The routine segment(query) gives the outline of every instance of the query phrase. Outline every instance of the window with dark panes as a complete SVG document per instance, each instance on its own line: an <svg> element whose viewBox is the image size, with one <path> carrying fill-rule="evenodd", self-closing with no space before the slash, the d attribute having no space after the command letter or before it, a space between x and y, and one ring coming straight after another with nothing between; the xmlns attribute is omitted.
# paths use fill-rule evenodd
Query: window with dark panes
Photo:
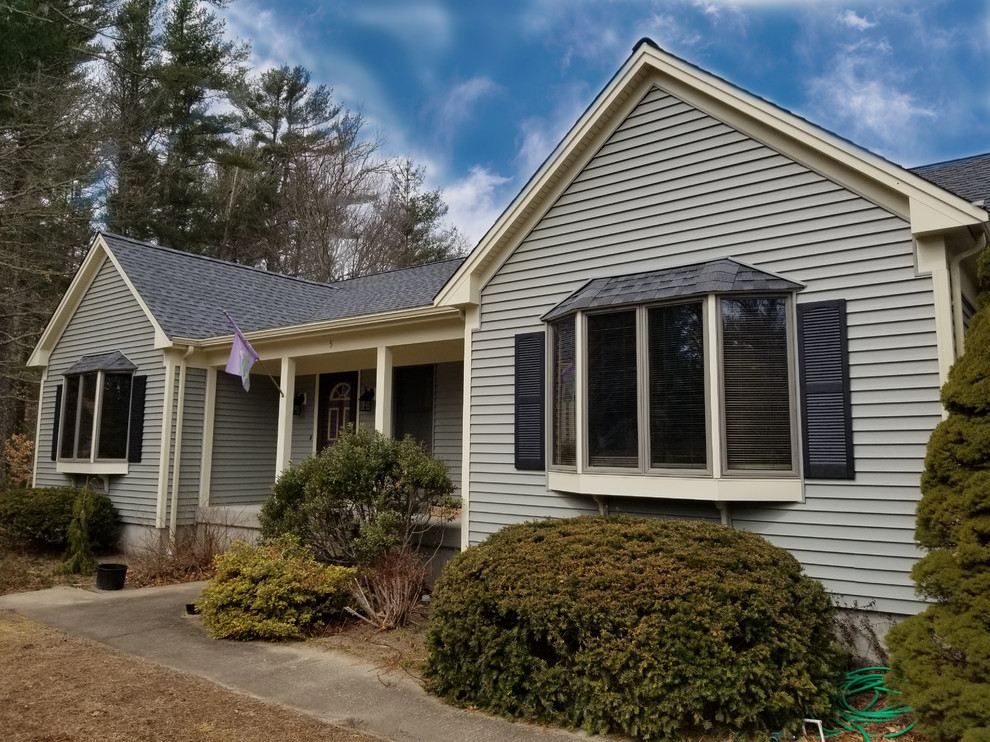
<svg viewBox="0 0 990 742"><path fill-rule="evenodd" d="M129 373L117 373L99 371L65 377L65 390L63 394L63 408L60 416L61 434L60 458L74 460L122 460L127 458L128 436L133 375Z"/></svg>
<svg viewBox="0 0 990 742"><path fill-rule="evenodd" d="M787 303L784 297L733 298L721 298L722 366L726 460L726 470L790 471L794 468L790 389L791 385L787 325Z"/></svg>
<svg viewBox="0 0 990 742"><path fill-rule="evenodd" d="M587 319L587 343L588 369L587 380L588 442L588 464L594 467L637 467L639 463L638 391L637 382L637 331L636 310L589 315Z"/></svg>
<svg viewBox="0 0 990 742"><path fill-rule="evenodd" d="M648 357L650 466L655 468L704 469L708 467L708 456L704 334L704 316L701 302L657 307L648 309Z"/></svg>
<svg viewBox="0 0 990 742"><path fill-rule="evenodd" d="M564 466L574 466L576 462L576 365L575 328L574 317L553 324L552 393L553 402L552 447L552 464Z"/></svg>

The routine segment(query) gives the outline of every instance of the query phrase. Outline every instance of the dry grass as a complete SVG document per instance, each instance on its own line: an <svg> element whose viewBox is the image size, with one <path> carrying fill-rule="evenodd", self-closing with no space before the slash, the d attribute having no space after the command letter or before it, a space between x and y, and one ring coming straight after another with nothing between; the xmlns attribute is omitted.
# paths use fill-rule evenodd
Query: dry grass
<svg viewBox="0 0 990 742"><path fill-rule="evenodd" d="M4 742L374 742L376 738L323 723L311 717L230 691L207 681L128 656L91 641L70 637L9 612L0 611L0 728Z"/></svg>

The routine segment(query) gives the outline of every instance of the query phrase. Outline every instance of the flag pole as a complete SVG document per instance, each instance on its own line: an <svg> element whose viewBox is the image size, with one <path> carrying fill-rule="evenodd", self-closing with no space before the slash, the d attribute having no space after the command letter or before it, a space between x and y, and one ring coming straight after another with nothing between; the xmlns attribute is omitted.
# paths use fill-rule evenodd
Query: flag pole
<svg viewBox="0 0 990 742"><path fill-rule="evenodd" d="M278 391L281 397L284 398L285 396L284 392L279 384L263 365L263 362L259 355L255 352L258 356L256 362L260 365L265 374L271 381ZM230 314L224 309L221 310L233 327L237 327Z"/></svg>

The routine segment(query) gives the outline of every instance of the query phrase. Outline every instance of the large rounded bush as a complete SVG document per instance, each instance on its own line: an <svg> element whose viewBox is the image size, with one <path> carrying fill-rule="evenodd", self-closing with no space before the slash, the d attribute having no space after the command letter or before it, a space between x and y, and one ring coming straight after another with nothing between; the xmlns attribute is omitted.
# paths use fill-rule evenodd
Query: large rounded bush
<svg viewBox="0 0 990 742"><path fill-rule="evenodd" d="M800 565L790 554L749 533L707 523L620 518L580 518L511 526L457 556L445 569L435 589L428 637L430 689L450 702L481 707L499 714L579 727L595 733L618 731L646 740L664 739L688 730L764 732L786 729L802 718L827 714L835 697L841 657L833 636L834 611L822 585L801 573Z"/></svg>
<svg viewBox="0 0 990 742"><path fill-rule="evenodd" d="M67 487L14 489L0 492L0 535L10 541L53 550L64 549L67 544L68 529L73 517L73 507L77 498L83 490ZM117 547L120 531L120 524L118 515L111 501L104 493L89 493L90 512L87 518L87 529L91 547L97 553L113 551Z"/></svg>

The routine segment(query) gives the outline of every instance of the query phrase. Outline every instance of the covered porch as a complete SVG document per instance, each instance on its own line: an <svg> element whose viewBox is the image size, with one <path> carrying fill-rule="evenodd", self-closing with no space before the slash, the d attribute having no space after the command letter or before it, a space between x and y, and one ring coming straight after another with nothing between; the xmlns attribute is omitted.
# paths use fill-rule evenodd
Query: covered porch
<svg viewBox="0 0 990 742"><path fill-rule="evenodd" d="M446 464L455 487L460 492L464 401L463 344L464 323L457 311L428 308L397 317L342 322L246 334L259 356L251 371L249 391L243 390L241 378L224 372L231 341L213 342L173 358L176 394L165 400L164 420L173 430L163 430L163 439L171 442L164 471L169 471L168 496L161 501L160 522L168 522L171 531L180 526L207 523L235 532L257 530L257 515L276 478L285 468L334 443L347 425L364 425L394 437L410 435ZM444 542L456 548L460 542L456 526L445 528ZM198 483L193 485L191 474L198 469Z"/></svg>

